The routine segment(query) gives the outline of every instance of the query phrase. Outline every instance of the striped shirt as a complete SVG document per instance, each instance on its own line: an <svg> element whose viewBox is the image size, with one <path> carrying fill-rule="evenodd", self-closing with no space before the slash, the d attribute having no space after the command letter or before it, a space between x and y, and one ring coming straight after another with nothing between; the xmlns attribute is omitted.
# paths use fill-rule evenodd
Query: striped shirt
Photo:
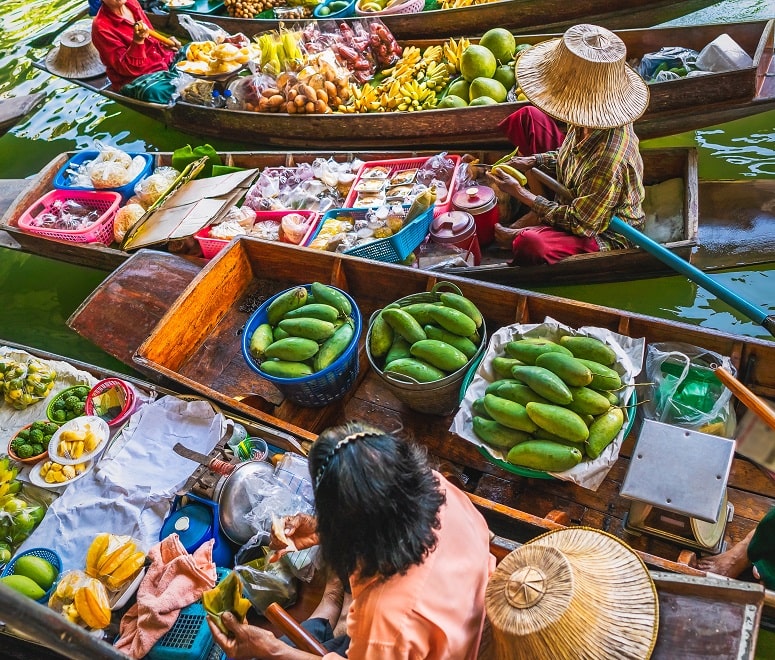
<svg viewBox="0 0 775 660"><path fill-rule="evenodd" d="M645 193L643 185L643 163L639 150L639 141L632 127L632 123L623 127L594 130L585 138L580 127L569 127L567 135L559 150L536 155L536 165L554 174L560 183L572 191L575 197L571 202L562 204L537 196L534 209L542 223L579 236L594 237L602 251L633 246L623 237L607 229L614 214L635 228L641 228L645 220L642 204Z"/></svg>

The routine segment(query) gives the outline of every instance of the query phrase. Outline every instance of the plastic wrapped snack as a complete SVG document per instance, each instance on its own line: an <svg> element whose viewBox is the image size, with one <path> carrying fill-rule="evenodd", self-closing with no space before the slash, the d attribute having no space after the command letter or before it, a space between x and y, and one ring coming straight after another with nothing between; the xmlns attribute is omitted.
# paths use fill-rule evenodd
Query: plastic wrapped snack
<svg viewBox="0 0 775 660"><path fill-rule="evenodd" d="M67 571L61 576L56 588L49 600L49 607L77 625L94 630L102 630L110 624L111 618L111 613L108 594L105 586L98 580L81 571Z"/></svg>
<svg viewBox="0 0 775 660"><path fill-rule="evenodd" d="M158 168L148 177L140 181L135 187L134 191L142 206L146 209L157 201L168 189L180 174L176 169L168 166L163 166Z"/></svg>
<svg viewBox="0 0 775 660"><path fill-rule="evenodd" d="M321 228L318 234L308 247L315 249L330 251L335 251L338 245L344 240L347 233L353 230L353 222L346 220L340 220L329 218Z"/></svg>
<svg viewBox="0 0 775 660"><path fill-rule="evenodd" d="M92 165L98 165L102 163L113 163L119 165L125 169L129 169L131 167L132 157L127 153L115 147L100 145L99 148L99 155L92 161Z"/></svg>
<svg viewBox="0 0 775 660"><path fill-rule="evenodd" d="M126 233L144 214L145 210L141 205L133 203L125 206L119 209L114 219L113 231L115 241L120 243L123 239Z"/></svg>
<svg viewBox="0 0 775 660"><path fill-rule="evenodd" d="M298 213L289 213L281 218L281 228L284 238L288 241L297 245L301 243L308 229L308 219L304 216Z"/></svg>
<svg viewBox="0 0 775 660"><path fill-rule="evenodd" d="M97 579L109 590L114 592L124 589L137 575L144 565L146 555L140 548L136 539L126 535L118 535L110 533L101 533L94 538L88 549L85 564L85 572L87 576Z"/></svg>
<svg viewBox="0 0 775 660"><path fill-rule="evenodd" d="M213 226L210 229L209 234L211 238L226 240L230 240L236 236L243 235L247 233L246 229L238 222L234 220L230 220Z"/></svg>

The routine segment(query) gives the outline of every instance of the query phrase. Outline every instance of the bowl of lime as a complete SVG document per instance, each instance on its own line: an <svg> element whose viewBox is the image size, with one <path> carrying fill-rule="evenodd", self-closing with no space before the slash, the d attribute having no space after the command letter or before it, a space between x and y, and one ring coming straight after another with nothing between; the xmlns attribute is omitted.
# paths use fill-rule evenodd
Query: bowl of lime
<svg viewBox="0 0 775 660"><path fill-rule="evenodd" d="M355 15L355 8L356 0L327 0L317 5L312 14L318 18L343 18L350 17Z"/></svg>

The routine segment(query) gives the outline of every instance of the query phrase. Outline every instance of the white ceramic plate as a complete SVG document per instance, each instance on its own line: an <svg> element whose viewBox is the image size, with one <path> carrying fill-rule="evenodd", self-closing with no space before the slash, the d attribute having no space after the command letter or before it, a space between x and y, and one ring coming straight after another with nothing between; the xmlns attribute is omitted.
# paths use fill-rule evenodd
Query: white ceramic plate
<svg viewBox="0 0 775 660"><path fill-rule="evenodd" d="M141 568L138 574L122 591L113 593L109 598L110 608L112 610L117 610L122 608L136 592L146 572L146 568Z"/></svg>
<svg viewBox="0 0 775 660"><path fill-rule="evenodd" d="M62 425L52 436L48 448L49 454L49 458L58 463L65 465L75 465L86 461L98 455L104 448L109 438L110 432L109 426L104 420L97 416L90 415L75 418ZM99 441L95 448L89 452L85 452L79 457L75 459L69 459L57 453L61 435L64 431L68 430L85 431L88 424L92 430L98 436Z"/></svg>
<svg viewBox="0 0 775 660"><path fill-rule="evenodd" d="M167 0L162 3L168 8L185 8L190 7L196 4L195 0Z"/></svg>
<svg viewBox="0 0 775 660"><path fill-rule="evenodd" d="M91 471L94 466L93 461L87 461L87 466L85 470L68 481L59 483L48 483L41 475L41 467L49 460L47 459L34 464L30 470L29 475L30 482L36 486L46 489L56 489L63 488L80 479Z"/></svg>

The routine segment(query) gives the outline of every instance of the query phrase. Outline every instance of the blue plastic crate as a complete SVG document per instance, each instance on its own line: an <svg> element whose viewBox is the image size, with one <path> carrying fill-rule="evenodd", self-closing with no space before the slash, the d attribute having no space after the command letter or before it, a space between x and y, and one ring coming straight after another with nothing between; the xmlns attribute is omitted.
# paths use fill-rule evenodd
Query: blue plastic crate
<svg viewBox="0 0 775 660"><path fill-rule="evenodd" d="M390 263L399 263L408 257L422 242L429 233L434 214L434 209L432 205L428 210L421 214L395 234L389 237L371 241L344 251L346 255L353 256ZM369 209L361 208L339 208L326 212L319 224L317 231L309 240L308 244L315 238L328 219L335 219L341 216L348 216L357 221L365 218ZM402 206L404 218L410 206Z"/></svg>
<svg viewBox="0 0 775 660"><path fill-rule="evenodd" d="M100 152L96 150L85 150L74 155L57 173L54 180L53 185L55 189L66 190L94 190L94 187L71 185L67 172L70 169L97 158ZM130 197L134 195L134 188L137 183L151 174L154 164L153 155L146 153L129 153L128 155L133 158L140 155L146 162L141 172L133 180L121 187L98 189L118 192L122 197L122 201L126 202Z"/></svg>
<svg viewBox="0 0 775 660"><path fill-rule="evenodd" d="M249 351L251 337L260 324L267 323L267 310L270 304L285 291L280 292L265 301L247 321L242 336L242 354L249 367L259 375L272 383L290 400L302 406L311 407L325 406L343 397L354 383L358 374L359 364L357 347L362 329L362 320L360 312L354 300L346 292L336 289L346 296L352 307L351 317L354 323L354 336L348 348L328 367L311 375L298 378L279 378L261 371L258 364ZM311 285L305 285L308 291Z"/></svg>
<svg viewBox="0 0 775 660"><path fill-rule="evenodd" d="M158 640L146 657L149 660L218 660L225 657L223 651L215 644L207 622L207 614L201 602L197 601L181 610L174 625L163 637ZM217 568L218 582L222 581L230 571L227 569Z"/></svg>

